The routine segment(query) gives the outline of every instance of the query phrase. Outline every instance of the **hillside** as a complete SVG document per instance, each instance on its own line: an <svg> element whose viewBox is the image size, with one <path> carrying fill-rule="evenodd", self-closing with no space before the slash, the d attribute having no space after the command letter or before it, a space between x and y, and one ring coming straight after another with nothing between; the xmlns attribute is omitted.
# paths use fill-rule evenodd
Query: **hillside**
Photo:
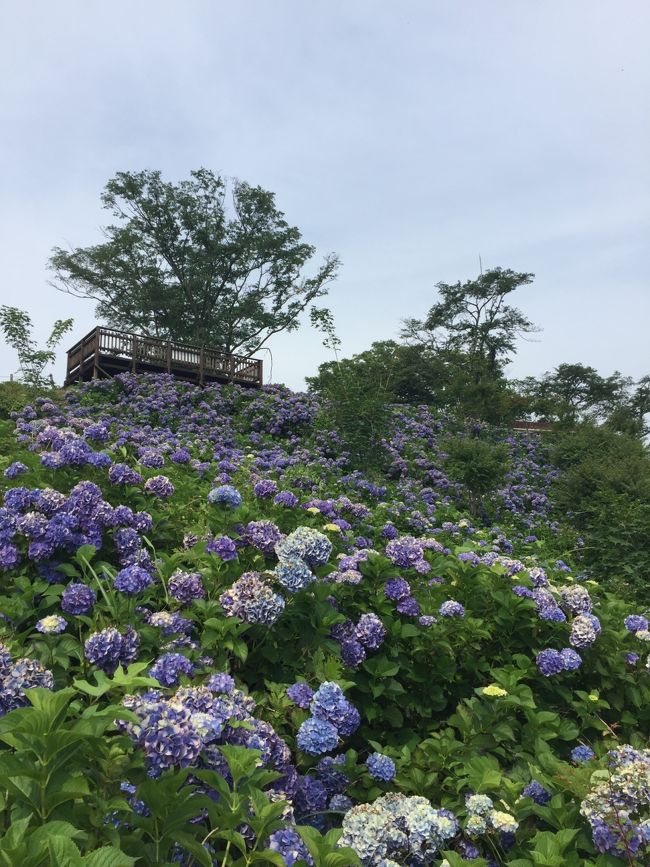
<svg viewBox="0 0 650 867"><path fill-rule="evenodd" d="M642 864L650 862L650 677L646 658L650 633L644 613L606 591L575 568L570 557L580 538L553 505L553 484L558 474L540 437L461 425L422 406L394 408L383 476L351 469L337 431L323 425L316 398L272 385L255 392L234 386L195 388L166 376L123 376L68 390L61 405L42 397L3 426L0 526L0 729L4 835L0 842L0 864L182 865L408 865L509 864L513 867ZM446 474L445 445L450 434L505 443L509 465L502 484L476 506L472 494Z"/></svg>

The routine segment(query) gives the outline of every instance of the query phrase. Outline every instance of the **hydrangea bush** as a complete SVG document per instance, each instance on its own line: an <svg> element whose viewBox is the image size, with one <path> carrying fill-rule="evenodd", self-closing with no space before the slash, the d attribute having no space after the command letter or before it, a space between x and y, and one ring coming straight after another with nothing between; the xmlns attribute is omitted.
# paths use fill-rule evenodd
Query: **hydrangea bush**
<svg viewBox="0 0 650 867"><path fill-rule="evenodd" d="M504 486L485 502L481 520L458 511L463 491L444 474L442 442L456 423L422 407L395 407L383 478L352 470L336 430L314 429L315 399L273 385L257 391L215 385L200 389L167 376L122 376L69 389L61 403L41 398L3 425L0 464L0 792L1 863L141 865L365 865L413 867L463 864L568 867L650 863L650 634L647 610L634 610L573 569L572 549L580 542L553 508L554 470L537 438L494 432L511 454Z"/></svg>

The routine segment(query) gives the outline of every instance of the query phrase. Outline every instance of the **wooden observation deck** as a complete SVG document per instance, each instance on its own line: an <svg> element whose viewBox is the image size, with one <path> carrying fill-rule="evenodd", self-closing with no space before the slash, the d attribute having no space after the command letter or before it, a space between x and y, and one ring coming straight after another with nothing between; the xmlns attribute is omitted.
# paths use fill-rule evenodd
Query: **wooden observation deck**
<svg viewBox="0 0 650 867"><path fill-rule="evenodd" d="M108 378L124 372L143 373L168 373L179 379L202 385L213 382L230 383L259 387L263 384L263 361L249 357L226 354L215 349L142 336L98 326L68 350L66 379L64 387L76 382L100 378Z"/></svg>

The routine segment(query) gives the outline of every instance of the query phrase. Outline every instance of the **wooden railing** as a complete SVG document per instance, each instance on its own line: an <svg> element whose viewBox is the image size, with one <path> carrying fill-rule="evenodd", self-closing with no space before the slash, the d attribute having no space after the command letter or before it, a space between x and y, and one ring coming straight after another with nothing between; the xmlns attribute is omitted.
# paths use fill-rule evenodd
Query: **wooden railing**
<svg viewBox="0 0 650 867"><path fill-rule="evenodd" d="M215 349L142 336L99 326L84 337L68 351L66 386L74 381L113 375L117 372L128 370L135 372L167 372L186 379L193 379L200 384L211 381L232 382L260 387L263 382L263 364L261 360L243 356L225 354Z"/></svg>

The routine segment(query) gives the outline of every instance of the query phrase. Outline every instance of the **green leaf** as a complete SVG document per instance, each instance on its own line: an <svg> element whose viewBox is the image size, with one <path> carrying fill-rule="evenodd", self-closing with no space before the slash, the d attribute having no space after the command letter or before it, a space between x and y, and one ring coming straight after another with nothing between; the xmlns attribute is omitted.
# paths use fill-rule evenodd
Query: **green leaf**
<svg viewBox="0 0 650 867"><path fill-rule="evenodd" d="M111 846L106 846L86 854L82 860L83 864L87 867L133 867L138 859L130 857L116 848Z"/></svg>

